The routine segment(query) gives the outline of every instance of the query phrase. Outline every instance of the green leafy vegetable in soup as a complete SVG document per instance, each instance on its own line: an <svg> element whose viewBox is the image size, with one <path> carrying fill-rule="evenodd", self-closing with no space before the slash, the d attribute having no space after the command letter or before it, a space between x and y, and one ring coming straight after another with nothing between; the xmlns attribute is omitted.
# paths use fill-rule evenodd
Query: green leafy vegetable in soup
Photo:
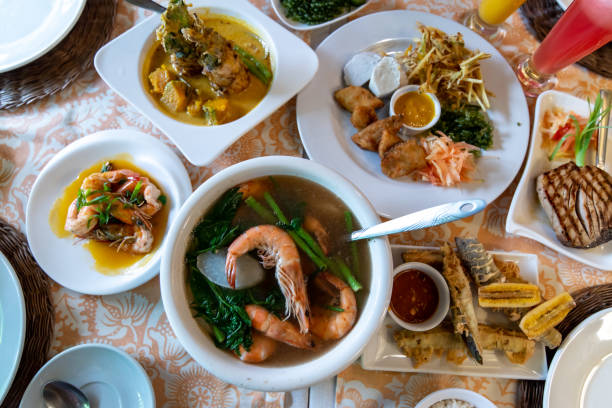
<svg viewBox="0 0 612 408"><path fill-rule="evenodd" d="M440 131L450 137L454 142L458 142L462 141L485 150L491 147L493 143L493 127L486 117L485 114L479 107L471 105L467 105L457 109L452 109L448 107L443 107L439 121L432 130L431 132Z"/></svg>

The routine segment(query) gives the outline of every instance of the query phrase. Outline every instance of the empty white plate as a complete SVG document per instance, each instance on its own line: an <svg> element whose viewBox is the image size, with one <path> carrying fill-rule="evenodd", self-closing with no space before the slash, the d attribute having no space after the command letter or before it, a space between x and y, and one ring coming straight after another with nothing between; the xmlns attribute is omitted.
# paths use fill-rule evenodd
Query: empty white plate
<svg viewBox="0 0 612 408"><path fill-rule="evenodd" d="M26 312L24 300L20 283L18 278L13 268L7 258L0 251L0 406L11 385L18 368L25 338L26 324Z"/></svg>
<svg viewBox="0 0 612 408"><path fill-rule="evenodd" d="M572 330L557 351L551 363L545 385L543 408L571 407L580 408L609 408L611 404L610 389L612 382L612 307L601 311L589 317Z"/></svg>
<svg viewBox="0 0 612 408"><path fill-rule="evenodd" d="M149 378L142 366L133 358L123 351L111 346L100 344L85 344L70 348L55 356L40 369L27 387L20 405L21 408L43 407L42 392L44 385L49 382L58 380L67 382L79 388L87 396L92 407L97 408L155 408L155 398L152 386Z"/></svg>
<svg viewBox="0 0 612 408"><path fill-rule="evenodd" d="M81 14L86 3L86 0L30 0L26 2L22 0L0 0L0 6L2 21L0 25L0 73L14 69L24 65L41 56L58 44L70 31L76 23Z"/></svg>
<svg viewBox="0 0 612 408"><path fill-rule="evenodd" d="M26 213L26 227L28 242L35 258L45 272L59 284L75 291L86 294L102 295L116 293L134 288L146 282L158 273L162 250L165 243L165 236L156 249L141 260L115 275L105 275L96 270L94 258L81 242L77 241L72 237L60 238L53 232L49 219L50 212L56 200L62 195L64 190L81 172L97 163L127 154L131 163L147 172L161 188L167 197L168 215L166 226L167 231L182 204L191 193L192 189L190 180L184 166L174 152L159 140L145 134L130 130L107 130L90 135L74 142L56 154L44 168L34 183L29 198Z"/></svg>

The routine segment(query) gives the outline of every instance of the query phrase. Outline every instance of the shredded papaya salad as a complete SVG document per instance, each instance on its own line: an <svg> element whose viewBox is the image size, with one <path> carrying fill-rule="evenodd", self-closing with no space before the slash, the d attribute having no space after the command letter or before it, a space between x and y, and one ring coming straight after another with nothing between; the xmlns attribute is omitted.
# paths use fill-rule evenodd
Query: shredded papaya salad
<svg viewBox="0 0 612 408"><path fill-rule="evenodd" d="M567 112L555 106L553 109L545 111L541 122L540 129L542 136L542 147L550 154L558 143L564 136L568 135L558 150L557 156L559 159L574 157L575 133L581 129L577 129L571 117L572 116L576 117L580 128L584 127L586 123L586 118L577 115L573 112ZM596 139L592 138L591 144L596 143Z"/></svg>
<svg viewBox="0 0 612 408"><path fill-rule="evenodd" d="M443 133L438 131L439 136L431 135L421 139L421 143L427 155L426 160L427 165L416 172L416 177L421 180L429 182L435 185L448 187L472 180L470 175L475 168L474 153L479 151L479 148L464 142L454 142L448 136Z"/></svg>

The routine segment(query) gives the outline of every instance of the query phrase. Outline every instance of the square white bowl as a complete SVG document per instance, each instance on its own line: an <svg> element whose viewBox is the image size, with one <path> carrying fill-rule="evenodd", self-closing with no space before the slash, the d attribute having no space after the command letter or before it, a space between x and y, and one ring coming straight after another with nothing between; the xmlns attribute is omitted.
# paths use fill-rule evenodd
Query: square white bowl
<svg viewBox="0 0 612 408"><path fill-rule="evenodd" d="M603 244L591 249L580 249L568 247L561 244L557 238L547 216L541 206L536 191L536 180L537 176L561 165L568 160L550 162L547 157L548 152L541 148L542 140L541 132L538 131L544 112L556 106L567 112L572 111L584 117L589 117L589 107L586 101L566 93L555 91L546 91L539 96L536 103L530 148L526 166L512 200L509 210L506 223L506 231L535 240L564 255L587 265L604 270L612 270L612 241ZM606 170L610 173L612 169L612 149L608 149L606 160ZM590 152L591 160L589 164L593 164L594 153Z"/></svg>
<svg viewBox="0 0 612 408"><path fill-rule="evenodd" d="M151 95L146 91L142 72L144 60L155 39L155 30L160 24L160 16L155 14L102 47L95 56L94 64L97 71L102 78L112 89L129 102L168 136L191 163L200 166L208 164L235 141L279 108L306 86L316 73L318 66L318 57L308 45L275 22L245 0L234 0L226 2L217 2L213 0L191 0L192 8L207 8L214 14L224 14L243 20L261 37L269 49L274 77L267 94L257 106L244 116L232 122L216 126L198 126L182 122L172 118L160 110L155 104Z"/></svg>
<svg viewBox="0 0 612 408"><path fill-rule="evenodd" d="M294 30L301 31L309 31L325 27L333 24L349 17L355 14L366 6L371 1L368 0L362 5L346 13L342 14L335 18L325 22L318 24L311 25L299 22L291 19L286 16L284 7L281 3L281 0L271 0L270 2L274 11L283 24Z"/></svg>

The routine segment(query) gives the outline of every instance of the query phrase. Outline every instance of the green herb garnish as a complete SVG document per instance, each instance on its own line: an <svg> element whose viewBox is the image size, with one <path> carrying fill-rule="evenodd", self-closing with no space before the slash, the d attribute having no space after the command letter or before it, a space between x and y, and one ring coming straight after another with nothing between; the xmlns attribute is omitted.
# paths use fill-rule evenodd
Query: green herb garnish
<svg viewBox="0 0 612 408"><path fill-rule="evenodd" d="M334 19L336 17L364 4L367 0L281 0L281 3L285 10L287 17L296 21L311 25L318 24Z"/></svg>
<svg viewBox="0 0 612 408"><path fill-rule="evenodd" d="M458 109L451 109L447 107L443 107L439 121L432 130L432 133L436 131L440 131L450 137L454 142L458 142L462 141L485 150L491 147L493 143L493 129L491 124L486 118L485 114L479 107L471 105L467 105Z"/></svg>
<svg viewBox="0 0 612 408"><path fill-rule="evenodd" d="M595 100L593 109L590 113L589 118L585 126L581 130L578 120L574 115L569 115L575 127L574 139L575 162L577 166L581 167L585 165L586 154L594 131L605 127L600 125L602 118L610 112L610 107L609 107L602 111L603 100L599 94ZM561 147L570 135L570 133L567 133L561 138L548 159L553 160Z"/></svg>
<svg viewBox="0 0 612 408"><path fill-rule="evenodd" d="M166 205L167 201L167 197L165 195L161 195L158 197L158 201L162 203L162 205Z"/></svg>
<svg viewBox="0 0 612 408"><path fill-rule="evenodd" d="M325 307L329 310L330 310L338 312L344 312L344 309L339 307L333 306L330 305L330 306Z"/></svg>

